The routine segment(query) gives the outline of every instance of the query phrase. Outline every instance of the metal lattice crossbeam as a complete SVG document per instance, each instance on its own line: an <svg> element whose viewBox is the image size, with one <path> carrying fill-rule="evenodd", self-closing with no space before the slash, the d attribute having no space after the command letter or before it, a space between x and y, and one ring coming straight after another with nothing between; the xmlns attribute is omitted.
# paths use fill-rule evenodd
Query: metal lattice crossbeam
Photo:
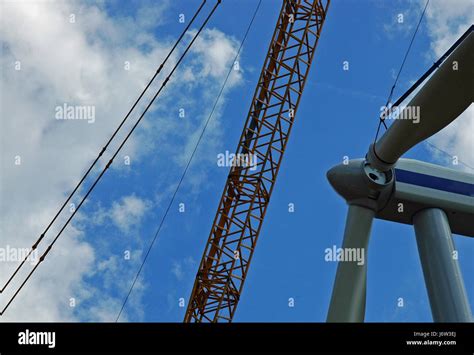
<svg viewBox="0 0 474 355"><path fill-rule="evenodd" d="M284 0L277 24L256 89L248 116L237 149L237 157L246 154L254 158L254 166L235 166L231 168L197 275L185 318L185 322L220 321L231 321L236 309L266 211L270 199L306 80L330 0Z"/></svg>

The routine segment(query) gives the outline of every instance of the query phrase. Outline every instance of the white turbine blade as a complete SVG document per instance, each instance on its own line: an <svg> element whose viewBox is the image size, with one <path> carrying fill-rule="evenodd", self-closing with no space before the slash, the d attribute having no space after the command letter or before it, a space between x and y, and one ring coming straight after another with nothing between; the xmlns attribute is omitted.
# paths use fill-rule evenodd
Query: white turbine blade
<svg viewBox="0 0 474 355"><path fill-rule="evenodd" d="M399 118L389 128L376 144L371 146L368 156L369 163L375 168L381 170L387 170L395 164L397 160L413 146L433 135L448 125L470 106L474 99L474 32L471 32L442 64L404 109L400 111Z"/></svg>
<svg viewBox="0 0 474 355"><path fill-rule="evenodd" d="M344 235L344 239L342 248L344 255L353 255L362 252L364 257L362 263L358 260L345 260L339 261L327 318L327 322L363 322L365 314L366 296L367 258L367 251L372 222L375 214L373 210L363 207L355 205L349 205Z"/></svg>

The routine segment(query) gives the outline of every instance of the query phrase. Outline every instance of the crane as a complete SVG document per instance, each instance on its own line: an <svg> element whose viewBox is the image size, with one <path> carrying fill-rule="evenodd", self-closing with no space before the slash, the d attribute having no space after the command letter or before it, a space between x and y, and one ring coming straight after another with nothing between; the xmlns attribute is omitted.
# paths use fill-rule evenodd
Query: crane
<svg viewBox="0 0 474 355"><path fill-rule="evenodd" d="M330 0L283 0L282 6L251 104L249 112L237 148L236 156L249 164L233 164L230 170L196 277L184 319L185 322L232 322L242 291L284 153L326 16Z"/></svg>

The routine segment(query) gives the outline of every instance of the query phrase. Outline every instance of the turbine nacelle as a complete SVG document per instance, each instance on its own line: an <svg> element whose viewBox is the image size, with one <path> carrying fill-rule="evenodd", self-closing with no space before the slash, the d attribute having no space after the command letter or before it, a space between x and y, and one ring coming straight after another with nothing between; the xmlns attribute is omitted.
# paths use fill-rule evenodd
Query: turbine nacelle
<svg viewBox="0 0 474 355"><path fill-rule="evenodd" d="M355 159L331 168L327 173L327 177L331 185L339 195L345 199L349 205L356 205L368 208L378 212L387 202L393 190L394 184L394 178L393 169L386 171L380 171L371 167L365 159Z"/></svg>
<svg viewBox="0 0 474 355"><path fill-rule="evenodd" d="M373 169L364 159L353 159L344 164L340 164L330 169L327 173L327 177L332 187L350 205L356 205L373 210L376 218L404 224L412 224L414 216L420 211L430 208L441 208L446 212L452 232L457 234L474 237L474 225L471 221L474 214L474 176L471 174L412 159L399 159L396 166L384 172Z"/></svg>

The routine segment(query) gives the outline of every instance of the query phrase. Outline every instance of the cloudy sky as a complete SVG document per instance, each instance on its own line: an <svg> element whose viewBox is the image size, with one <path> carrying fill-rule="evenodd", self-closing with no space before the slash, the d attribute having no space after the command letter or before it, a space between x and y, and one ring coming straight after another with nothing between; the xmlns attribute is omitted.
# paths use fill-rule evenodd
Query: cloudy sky
<svg viewBox="0 0 474 355"><path fill-rule="evenodd" d="M1 55L0 206L0 247L23 248L31 247L136 99L198 7L200 1L184 0L176 1L102 1L2 2L0 20ZM351 158L363 157L374 135L380 106L384 103L423 7L424 1L343 0L332 3L259 243L236 316L237 321L324 321L337 264L324 262L324 249L341 243L346 207L325 181L325 172L347 155ZM225 0L163 92L94 192L1 320L6 321L114 321L217 96L228 70L234 65L234 59L257 2L253 0ZM235 149L280 7L277 0L264 0L239 58L239 70L233 70L210 124L143 271L122 314L121 321L181 321L186 307L180 307L180 299L187 301L228 170L216 165L217 154ZM367 321L432 321L412 228L376 220L369 252ZM474 21L474 6L470 0L432 0L394 96L400 96ZM437 148L423 143L406 156L473 172L473 105L460 118L429 141ZM169 63L92 174L97 175L182 52L180 45ZM474 252L474 244L462 236L455 239L470 301L474 304L474 265L468 261ZM94 107L94 120L62 120L56 118L57 108L64 105ZM75 206L68 205L44 240L40 251L52 240ZM0 308L31 269L29 264L0 299ZM0 285L5 282L17 264L14 260L0 263ZM93 180L89 179L71 203L77 204ZM183 38L188 43L198 29L198 23ZM452 166L452 154L465 164ZM295 203L295 213L288 213L288 203ZM295 307L288 307L288 298L295 298ZM343 61L349 61L349 71L343 70ZM397 307L399 297L404 299L404 307Z"/></svg>

